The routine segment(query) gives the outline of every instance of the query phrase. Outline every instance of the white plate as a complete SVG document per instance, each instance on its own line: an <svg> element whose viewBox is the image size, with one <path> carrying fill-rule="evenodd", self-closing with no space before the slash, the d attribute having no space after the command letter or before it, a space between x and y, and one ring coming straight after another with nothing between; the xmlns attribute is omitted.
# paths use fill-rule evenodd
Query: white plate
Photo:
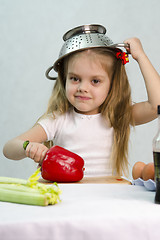
<svg viewBox="0 0 160 240"><path fill-rule="evenodd" d="M135 180L132 180L132 184L135 185L144 186L147 190L151 191L155 191L156 189L156 185L155 181L154 181L151 179L150 179L146 181L142 180L144 179L139 178Z"/></svg>

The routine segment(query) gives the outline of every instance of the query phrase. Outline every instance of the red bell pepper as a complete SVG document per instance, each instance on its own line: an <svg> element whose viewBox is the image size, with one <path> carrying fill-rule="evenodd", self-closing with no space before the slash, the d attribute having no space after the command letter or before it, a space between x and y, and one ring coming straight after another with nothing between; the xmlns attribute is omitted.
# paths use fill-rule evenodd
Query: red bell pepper
<svg viewBox="0 0 160 240"><path fill-rule="evenodd" d="M41 174L44 179L47 180L59 182L74 182L79 181L83 178L83 174L84 168L83 169L84 164L84 160L78 155L59 146L54 146L48 150L43 161L42 165Z"/></svg>

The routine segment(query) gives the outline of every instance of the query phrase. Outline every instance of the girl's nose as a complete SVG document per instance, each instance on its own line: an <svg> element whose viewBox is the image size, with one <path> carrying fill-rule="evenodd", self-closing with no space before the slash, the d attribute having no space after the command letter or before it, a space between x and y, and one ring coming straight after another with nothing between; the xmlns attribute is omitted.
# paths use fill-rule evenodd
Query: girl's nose
<svg viewBox="0 0 160 240"><path fill-rule="evenodd" d="M84 82L80 82L78 86L78 90L77 88L78 92L88 92L88 83Z"/></svg>

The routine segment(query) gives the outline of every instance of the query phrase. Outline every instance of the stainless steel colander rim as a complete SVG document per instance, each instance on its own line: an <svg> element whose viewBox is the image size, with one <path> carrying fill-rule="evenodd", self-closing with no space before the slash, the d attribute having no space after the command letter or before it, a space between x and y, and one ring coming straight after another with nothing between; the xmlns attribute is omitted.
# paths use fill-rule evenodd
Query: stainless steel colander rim
<svg viewBox="0 0 160 240"><path fill-rule="evenodd" d="M105 34L106 32L106 28L104 26L97 24L90 24L86 25L82 25L69 30L69 31L66 32L63 36L63 40L65 41L69 39L74 36L81 34L97 33L101 34Z"/></svg>
<svg viewBox="0 0 160 240"><path fill-rule="evenodd" d="M95 46L79 49L75 51L67 53L67 54L57 59L52 66L51 66L47 69L45 74L48 79L51 80L55 80L58 78L56 77L52 77L48 74L53 70L55 70L53 71L58 72L58 67L61 61L66 57L72 54L73 53L79 52L82 51L89 49L98 48L108 48L108 50L110 50L114 52L114 50L129 47L129 45L125 43L115 43L117 44L113 44L109 46Z"/></svg>

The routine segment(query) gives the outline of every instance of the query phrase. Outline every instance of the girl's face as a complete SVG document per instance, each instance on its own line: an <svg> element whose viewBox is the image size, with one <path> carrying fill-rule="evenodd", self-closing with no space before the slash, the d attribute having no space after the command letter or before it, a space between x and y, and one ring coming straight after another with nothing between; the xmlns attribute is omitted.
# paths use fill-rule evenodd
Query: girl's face
<svg viewBox="0 0 160 240"><path fill-rule="evenodd" d="M83 52L76 54L69 59L66 80L66 96L68 100L73 106L77 112L82 114L91 115L99 113L99 108L105 100L108 94L110 87L110 76L104 68L102 63L109 61L110 66L112 61L112 56L105 56L97 54L90 50L88 50Z"/></svg>

